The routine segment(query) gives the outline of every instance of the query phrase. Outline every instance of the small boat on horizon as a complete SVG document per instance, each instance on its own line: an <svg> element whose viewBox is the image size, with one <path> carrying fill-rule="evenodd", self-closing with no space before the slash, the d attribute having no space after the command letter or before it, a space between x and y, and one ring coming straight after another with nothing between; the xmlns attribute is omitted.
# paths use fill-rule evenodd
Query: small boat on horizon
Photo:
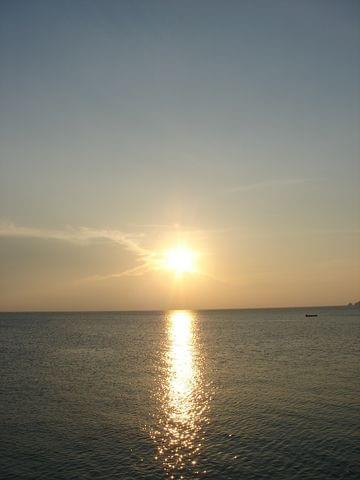
<svg viewBox="0 0 360 480"><path fill-rule="evenodd" d="M307 314L304 316L309 317L316 317L319 315L317 314Z"/></svg>

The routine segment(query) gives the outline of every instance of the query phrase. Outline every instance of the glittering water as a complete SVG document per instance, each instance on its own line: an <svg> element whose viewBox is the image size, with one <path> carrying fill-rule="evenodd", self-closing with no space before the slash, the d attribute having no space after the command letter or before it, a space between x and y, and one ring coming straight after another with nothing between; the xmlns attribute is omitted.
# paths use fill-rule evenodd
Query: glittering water
<svg viewBox="0 0 360 480"><path fill-rule="evenodd" d="M358 348L360 317L355 309L317 309L318 317L306 318L303 309L143 313L78 313L0 314L0 422L0 477L4 479L193 479L360 479L359 452L359 365Z"/></svg>
<svg viewBox="0 0 360 480"><path fill-rule="evenodd" d="M200 358L196 332L197 326L196 317L194 313L186 311L176 311L168 314L167 319L168 345L165 357L166 361L164 368L165 373L154 392L155 400L159 407L153 416L157 419L155 427L150 428L150 434L156 445L157 451L156 460L160 459L163 465L164 473L171 478L183 478L204 475L207 470L198 466L198 460L203 449L205 431L204 427L209 420L207 414L211 397L211 386L204 383L202 376L204 358Z"/></svg>

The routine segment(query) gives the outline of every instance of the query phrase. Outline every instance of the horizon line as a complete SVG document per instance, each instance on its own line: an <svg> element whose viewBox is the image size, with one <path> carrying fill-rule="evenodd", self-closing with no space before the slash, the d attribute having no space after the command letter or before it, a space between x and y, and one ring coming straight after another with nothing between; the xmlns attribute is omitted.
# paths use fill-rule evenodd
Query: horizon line
<svg viewBox="0 0 360 480"><path fill-rule="evenodd" d="M276 306L254 307L224 307L202 308L179 308L157 309L128 309L120 310L122 309L96 310L86 310L80 309L76 310L0 310L0 314L12 313L16 314L17 313L141 313L156 313L174 311L195 311L199 312L206 311L227 311L250 310L265 310L288 309L325 308L335 308L346 307L350 305L356 306L356 302L350 302L347 304L325 305L312 305L298 306L294 305L288 306Z"/></svg>

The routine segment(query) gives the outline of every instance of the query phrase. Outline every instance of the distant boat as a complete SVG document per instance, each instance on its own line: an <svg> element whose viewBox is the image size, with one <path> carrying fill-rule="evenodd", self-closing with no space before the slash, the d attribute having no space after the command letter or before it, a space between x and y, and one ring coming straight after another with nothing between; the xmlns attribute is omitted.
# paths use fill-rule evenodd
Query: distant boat
<svg viewBox="0 0 360 480"><path fill-rule="evenodd" d="M304 316L309 317L316 317L319 315L317 314L307 314Z"/></svg>

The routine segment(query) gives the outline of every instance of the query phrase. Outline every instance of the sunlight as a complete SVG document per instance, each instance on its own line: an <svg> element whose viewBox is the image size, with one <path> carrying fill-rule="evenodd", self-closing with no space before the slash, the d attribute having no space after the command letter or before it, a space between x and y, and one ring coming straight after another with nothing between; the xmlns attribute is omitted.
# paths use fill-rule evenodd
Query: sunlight
<svg viewBox="0 0 360 480"><path fill-rule="evenodd" d="M183 310L178 310L167 313L167 347L165 352L166 368L166 375L162 376L162 387L158 390L163 393L158 397L161 408L156 428L152 428L151 435L157 446L157 454L156 459L160 459L168 478L200 478L201 472L198 466L199 457L203 447L204 431L204 426L207 422L207 415L210 397L210 389L205 387L202 377L202 366L201 353L197 337L197 318L194 312ZM191 472L191 477L186 476Z"/></svg>
<svg viewBox="0 0 360 480"><path fill-rule="evenodd" d="M170 320L170 330L169 330L171 345L170 355L171 363L171 372L170 383L171 401L173 405L174 414L185 420L189 413L190 405L188 404L193 387L194 377L193 352L192 350L193 332L193 317L190 312L184 311L177 311L172 313Z"/></svg>
<svg viewBox="0 0 360 480"><path fill-rule="evenodd" d="M178 275L185 273L193 273L197 271L196 264L196 253L187 247L182 245L178 245L178 246L165 252L163 260L163 264L164 268Z"/></svg>

